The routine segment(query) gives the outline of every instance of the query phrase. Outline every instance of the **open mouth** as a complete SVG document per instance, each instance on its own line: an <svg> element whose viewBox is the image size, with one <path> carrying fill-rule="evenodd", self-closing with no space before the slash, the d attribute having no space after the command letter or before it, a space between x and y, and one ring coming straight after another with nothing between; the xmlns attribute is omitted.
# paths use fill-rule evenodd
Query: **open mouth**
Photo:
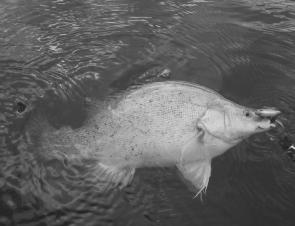
<svg viewBox="0 0 295 226"><path fill-rule="evenodd" d="M264 130L262 131L270 129L275 127L275 124L270 121L271 120L266 119L262 121L261 121L258 126L259 131L260 130Z"/></svg>

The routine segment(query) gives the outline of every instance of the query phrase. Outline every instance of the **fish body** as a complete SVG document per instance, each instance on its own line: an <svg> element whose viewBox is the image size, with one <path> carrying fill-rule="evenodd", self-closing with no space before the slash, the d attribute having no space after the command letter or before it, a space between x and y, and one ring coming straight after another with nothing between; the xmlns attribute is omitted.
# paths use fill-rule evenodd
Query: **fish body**
<svg viewBox="0 0 295 226"><path fill-rule="evenodd" d="M43 145L62 147L66 146L75 149L76 155L99 160L98 167L110 181L123 187L127 185L132 179L136 168L147 167L176 166L186 180L194 186L198 193L207 187L211 171L211 160L251 135L255 133L266 131L274 126L269 117L279 114L279 111L265 109L257 110L238 105L226 99L214 91L198 85L184 82L172 81L168 82L157 82L131 89L118 97L109 99L92 110L92 116L81 128L74 130L63 130L53 133L47 133L43 138Z"/></svg>

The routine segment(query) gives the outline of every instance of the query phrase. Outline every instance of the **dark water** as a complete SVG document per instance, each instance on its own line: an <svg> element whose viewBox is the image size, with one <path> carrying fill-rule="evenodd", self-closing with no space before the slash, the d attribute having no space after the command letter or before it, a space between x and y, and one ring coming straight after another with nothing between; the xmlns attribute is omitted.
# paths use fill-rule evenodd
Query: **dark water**
<svg viewBox="0 0 295 226"><path fill-rule="evenodd" d="M56 158L44 160L35 148L27 146L24 127L37 109L43 109L48 113L51 123L57 127L66 126L79 127L85 118L84 104L87 97L102 98L111 92L125 89L132 84L163 80L183 80L198 83L218 91L230 99L248 106L273 106L282 110L285 124L285 133L295 140L295 0L215 0L209 1L195 0L189 1L83 0L0 0L0 144L0 225L170 225L272 226L282 226L295 225L295 165L278 144L278 137L265 134L254 136L213 161L213 172L206 195L203 200L193 199L193 195L179 179L174 169L143 169L138 171L132 185L123 190L100 194L87 170L87 164L81 160L73 163ZM17 109L17 103L24 103L23 109Z"/></svg>

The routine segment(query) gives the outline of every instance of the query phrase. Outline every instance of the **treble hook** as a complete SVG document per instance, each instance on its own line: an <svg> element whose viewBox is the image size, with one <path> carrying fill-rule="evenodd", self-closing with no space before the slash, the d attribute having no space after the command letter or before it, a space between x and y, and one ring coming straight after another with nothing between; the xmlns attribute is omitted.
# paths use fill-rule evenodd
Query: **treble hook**
<svg viewBox="0 0 295 226"><path fill-rule="evenodd" d="M295 146L290 137L286 135L280 139L279 142L280 146L285 150L287 154L293 162L294 160L295 162Z"/></svg>

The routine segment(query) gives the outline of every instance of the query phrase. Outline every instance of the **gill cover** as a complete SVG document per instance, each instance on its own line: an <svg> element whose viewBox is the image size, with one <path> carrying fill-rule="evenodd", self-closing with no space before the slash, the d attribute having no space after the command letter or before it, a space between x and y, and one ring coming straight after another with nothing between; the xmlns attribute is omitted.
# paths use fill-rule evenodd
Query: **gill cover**
<svg viewBox="0 0 295 226"><path fill-rule="evenodd" d="M230 130L234 127L232 127L232 123L230 119L229 113L221 106L210 106L205 113L200 119L197 124L197 129L200 130L204 130L207 134L212 136L212 138L219 139L223 140L225 142L230 143L234 140L233 137L233 131Z"/></svg>

